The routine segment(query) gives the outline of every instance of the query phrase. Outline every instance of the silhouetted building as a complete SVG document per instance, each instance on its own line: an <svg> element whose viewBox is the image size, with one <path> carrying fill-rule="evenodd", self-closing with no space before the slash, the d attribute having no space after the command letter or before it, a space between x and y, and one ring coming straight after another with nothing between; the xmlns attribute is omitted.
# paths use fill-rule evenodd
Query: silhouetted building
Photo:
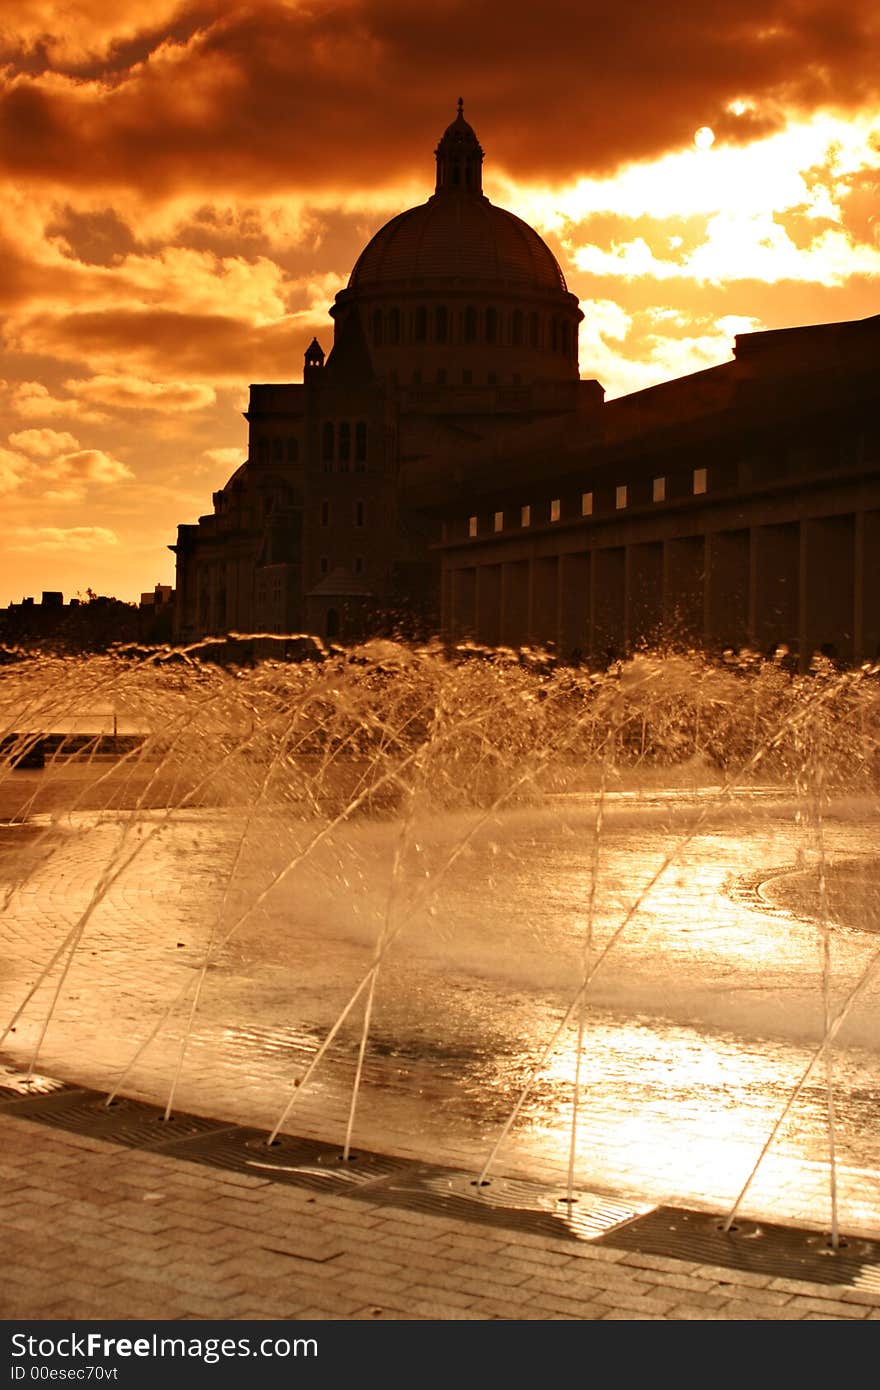
<svg viewBox="0 0 880 1390"><path fill-rule="evenodd" d="M577 419L533 427L499 445L459 451L450 488L421 488L418 504L444 519L444 628L449 639L471 637L487 644L554 646L566 659L579 652L597 662L669 638L716 649L749 647L769 654L784 644L804 669L817 651L846 664L880 657L880 315L863 320L737 336L735 361L607 403L587 431Z"/></svg>
<svg viewBox="0 0 880 1390"><path fill-rule="evenodd" d="M139 607L108 596L99 596L88 589L86 598L72 598L66 605L61 591L43 591L40 603L29 597L0 611L0 641L15 644L47 644L62 650L105 650L119 643L138 641L150 644L171 641L173 628L174 590L170 585L156 585L154 591L142 595Z"/></svg>
<svg viewBox="0 0 880 1390"><path fill-rule="evenodd" d="M880 645L880 318L739 336L735 361L606 404L600 383L578 377L577 339L582 314L550 249L528 224L490 203L482 192L482 148L460 109L436 149L436 189L428 201L393 218L368 243L333 306L334 344L328 359L315 339L305 354L303 383L250 386L248 458L214 497L214 513L178 529L175 633L181 639L228 632L308 632L344 641L418 613L452 640L553 646L562 656L601 661L670 636L715 647L790 648L805 666L816 649L847 662L877 656Z"/></svg>
<svg viewBox="0 0 880 1390"><path fill-rule="evenodd" d="M490 203L482 191L482 148L460 109L436 148L436 190L426 203L392 218L368 243L333 306L334 344L328 359L315 339L305 354L303 383L250 386L248 458L213 498L214 513L178 530L176 631L181 638L228 631L310 631L329 638L354 636L403 614L421 613L436 626L439 616L438 524L407 503L407 493L425 480L442 484L461 449L548 417L594 411L603 400L601 386L578 379L577 330L582 314L550 249L527 223Z"/></svg>

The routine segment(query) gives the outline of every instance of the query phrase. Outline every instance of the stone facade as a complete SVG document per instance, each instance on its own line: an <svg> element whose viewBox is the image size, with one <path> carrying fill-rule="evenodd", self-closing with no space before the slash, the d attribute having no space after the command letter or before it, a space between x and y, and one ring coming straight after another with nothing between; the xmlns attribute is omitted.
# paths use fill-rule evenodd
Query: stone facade
<svg viewBox="0 0 880 1390"><path fill-rule="evenodd" d="M229 632L312 633L331 640L405 628L407 617L453 641L551 646L563 657L602 662L656 641L772 651L784 644L805 668L816 650L848 663L880 655L880 318L739 336L733 362L605 404L599 382L578 379L577 332L582 315L549 248L528 224L490 203L482 192L483 151L460 106L436 149L436 188L428 201L393 218L368 243L333 306L334 344L328 359L315 339L306 353L302 383L250 386L248 459L214 497L214 513L178 529L175 622L179 640Z"/></svg>
<svg viewBox="0 0 880 1390"><path fill-rule="evenodd" d="M527 431L506 449L483 447L457 459L460 488L455 500L425 486L416 502L443 519L444 625L448 639L472 638L487 644L533 644L555 648L562 656L604 661L661 640L771 653L784 645L804 670L818 651L846 664L880 657L880 315L869 319L739 336L734 361L606 404L589 423L565 419Z"/></svg>
<svg viewBox="0 0 880 1390"><path fill-rule="evenodd" d="M465 446L505 436L541 419L595 411L604 395L598 383L578 379L577 330L582 313L548 247L528 224L490 203L482 192L482 149L460 108L436 149L436 188L429 201L392 219L367 245L333 307L334 345L327 359L316 340L306 353L302 383L250 386L248 459L213 497L214 511L178 531L176 629L179 640L227 632L310 633L344 639L395 626L403 615L419 615L428 626L439 622L439 524L406 499L421 487L448 484L451 459Z"/></svg>

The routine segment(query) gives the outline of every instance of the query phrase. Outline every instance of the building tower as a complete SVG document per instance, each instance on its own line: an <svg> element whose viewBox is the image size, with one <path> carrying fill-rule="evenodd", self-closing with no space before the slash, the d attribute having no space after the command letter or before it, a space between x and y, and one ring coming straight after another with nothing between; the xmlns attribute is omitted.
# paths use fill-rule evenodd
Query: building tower
<svg viewBox="0 0 880 1390"><path fill-rule="evenodd" d="M456 490L456 460L463 448L543 420L590 410L603 399L598 383L578 380L577 335L582 314L549 247L529 224L489 201L482 189L483 150L459 100L457 113L437 144L435 190L426 202L389 220L368 243L331 308L335 339L327 359L316 337L305 352L302 384L257 384L250 387L248 459L214 497L214 513L178 530L177 635L183 639L224 631L311 632L325 638L351 639L416 614L430 627L439 608L436 523L420 508L427 489Z"/></svg>

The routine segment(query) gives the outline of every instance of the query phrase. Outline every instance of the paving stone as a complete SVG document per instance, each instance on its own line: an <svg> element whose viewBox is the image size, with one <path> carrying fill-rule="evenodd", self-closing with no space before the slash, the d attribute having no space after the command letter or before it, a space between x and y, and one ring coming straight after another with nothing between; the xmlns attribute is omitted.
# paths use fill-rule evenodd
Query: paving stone
<svg viewBox="0 0 880 1390"><path fill-rule="evenodd" d="M864 1290L856 1288L849 1288L839 1292L842 1301L847 1302L851 1302L876 1307L880 1307L880 1291L868 1290Z"/></svg>
<svg viewBox="0 0 880 1390"><path fill-rule="evenodd" d="M408 1299L423 1299L430 1298L453 1307L467 1308L472 1306L478 1301L482 1302L473 1292L454 1288L438 1288L432 1283L425 1283L415 1282L405 1286L401 1292Z"/></svg>
<svg viewBox="0 0 880 1390"><path fill-rule="evenodd" d="M433 1320L485 1320L486 1316L485 1312L478 1312L465 1308L453 1306L447 1303L439 1303L435 1301L416 1301L411 1306L411 1312L421 1318Z"/></svg>
<svg viewBox="0 0 880 1390"><path fill-rule="evenodd" d="M635 1313L631 1310L627 1309L607 1309L601 1315L601 1320L624 1320L628 1321L637 1320L666 1320L663 1314L659 1314L646 1312L640 1313Z"/></svg>
<svg viewBox="0 0 880 1390"><path fill-rule="evenodd" d="M639 1313L645 1311L663 1316L677 1301L675 1296L664 1297L659 1294L648 1293L642 1294L636 1292L628 1293L618 1289L613 1290L598 1290L595 1295L595 1302L604 1306L608 1305L623 1309L628 1309Z"/></svg>
<svg viewBox="0 0 880 1390"><path fill-rule="evenodd" d="M753 1303L748 1297L741 1300L728 1300L721 1309L714 1309L737 1319L757 1320L802 1320L806 1312L793 1302L780 1306ZM679 1309L673 1311L679 1317ZM699 1312L699 1306L695 1311Z"/></svg>
<svg viewBox="0 0 880 1390"><path fill-rule="evenodd" d="M780 1279L534 1233L479 1226L429 1213L401 1210L346 1195L308 1194L305 1190L196 1166L180 1154L148 1155L44 1127L0 1110L6 1186L0 1194L0 1238L8 1264L0 1294L0 1314L7 1318L280 1318L298 1321L507 1319L512 1320L879 1320L880 1296L869 1290ZM161 1192L161 1202L144 1203L144 1194Z"/></svg>
<svg viewBox="0 0 880 1390"><path fill-rule="evenodd" d="M818 1289L827 1290L827 1297L838 1300L846 1286L836 1285L816 1285L807 1281L780 1277L773 1277L770 1283L769 1289L794 1294L802 1294L811 1295Z"/></svg>
<svg viewBox="0 0 880 1390"><path fill-rule="evenodd" d="M839 1300L825 1299L814 1297L797 1299L798 1306L809 1312L846 1317L852 1320L864 1320L867 1315L867 1310L864 1306Z"/></svg>
<svg viewBox="0 0 880 1390"><path fill-rule="evenodd" d="M645 1284L646 1287L661 1287L665 1289L673 1289L695 1293L703 1293L712 1291L715 1287L711 1281L691 1275L667 1270L652 1270L633 1268L632 1272L633 1278L636 1282Z"/></svg>
<svg viewBox="0 0 880 1390"><path fill-rule="evenodd" d="M773 1276L719 1266L694 1265L693 1272L717 1285L739 1285L755 1288L766 1288L771 1286Z"/></svg>

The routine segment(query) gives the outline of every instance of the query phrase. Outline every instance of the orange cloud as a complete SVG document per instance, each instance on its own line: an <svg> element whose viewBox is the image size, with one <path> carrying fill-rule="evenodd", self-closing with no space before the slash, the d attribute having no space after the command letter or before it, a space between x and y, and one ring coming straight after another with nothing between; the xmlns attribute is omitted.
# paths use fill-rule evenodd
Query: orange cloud
<svg viewBox="0 0 880 1390"><path fill-rule="evenodd" d="M302 355L315 328L290 317L259 326L221 313L185 314L172 309L136 310L123 309L54 315L34 314L20 331L19 344L27 351L60 356L74 355L99 370L110 368L122 358L153 378L199 377L238 384L245 380L289 379L295 370L301 370Z"/></svg>
<svg viewBox="0 0 880 1390"><path fill-rule="evenodd" d="M213 464L225 469L234 470L244 461L246 451L240 448L213 448L204 450L204 456Z"/></svg>
<svg viewBox="0 0 880 1390"><path fill-rule="evenodd" d="M75 450L79 448L79 441L71 434L48 428L28 429L10 434L8 442L14 448L33 458L44 459L57 457L65 451Z"/></svg>
<svg viewBox="0 0 880 1390"><path fill-rule="evenodd" d="M23 417L36 419L77 418L87 421L98 422L107 419L105 414L91 409L77 400L69 400L53 396L47 387L42 383L34 381L22 381L9 389L9 403L13 412Z"/></svg>
<svg viewBox="0 0 880 1390"><path fill-rule="evenodd" d="M9 436L8 443L11 447L0 451L0 488L7 491L27 486L38 491L40 496L50 501L64 503L82 501L91 485L108 486L133 478L132 470L123 462L100 449L84 449L73 435L47 428L18 431Z"/></svg>
<svg viewBox="0 0 880 1390"><path fill-rule="evenodd" d="M63 387L79 400L130 410L185 412L199 410L215 403L217 395L212 388L203 384L180 382L155 382L132 376L97 375L86 379L67 379Z"/></svg>
<svg viewBox="0 0 880 1390"><path fill-rule="evenodd" d="M720 0L712 6L685 0L673 9L625 0L612 9L597 0L584 0L575 10L564 0L535 5L453 0L416 6L402 0L350 0L329 7L263 2L151 8L141 20L129 2L115 21L101 21L96 0L85 12L79 43L50 40L72 27L48 2L31 8L25 31L45 62L9 62L0 96L1 165L12 175L83 187L129 186L133 169L143 190L257 190L387 184L425 166L424 131L438 126L438 112L451 112L459 88L469 100L494 163L524 176L598 171L689 143L696 127L709 124L722 138L748 140L781 124L781 112L823 104L851 109L876 97L880 70L877 12L870 0L851 0L845 9L822 0L804 6L787 0ZM87 53L107 55L109 70L70 67Z"/></svg>
<svg viewBox="0 0 880 1390"><path fill-rule="evenodd" d="M8 540L9 548L15 552L54 554L76 553L89 554L94 550L118 546L120 542L118 535L111 529L104 527L76 527L70 528L48 527L19 527L12 530Z"/></svg>

